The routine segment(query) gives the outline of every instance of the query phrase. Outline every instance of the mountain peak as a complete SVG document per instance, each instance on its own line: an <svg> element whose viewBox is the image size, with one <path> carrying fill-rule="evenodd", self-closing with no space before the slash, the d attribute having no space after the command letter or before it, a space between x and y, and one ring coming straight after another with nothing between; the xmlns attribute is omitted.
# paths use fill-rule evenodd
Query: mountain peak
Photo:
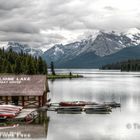
<svg viewBox="0 0 140 140"><path fill-rule="evenodd" d="M140 30L137 28L131 28L124 34L129 34L133 35L140 34Z"/></svg>
<svg viewBox="0 0 140 140"><path fill-rule="evenodd" d="M42 50L35 48L31 47L27 44L15 41L8 41L10 42L6 42L3 44L4 43L0 44L0 46L5 48L6 51L8 51L11 47L13 51L19 53L22 51L24 52L22 53L26 53L31 55L34 56L38 57L42 55L43 54Z"/></svg>
<svg viewBox="0 0 140 140"><path fill-rule="evenodd" d="M89 55L92 56L102 59L111 55L115 54L124 49L130 48L133 46L135 46L140 45L140 30L136 28L133 28L124 33L120 33L116 31L102 31L96 30L92 32L88 32L82 36L81 40L77 42L73 42L65 45L56 45L45 52L44 51L43 57L49 64L52 60L53 61L57 64L55 65L61 66L66 63L69 62L76 63L72 60L78 59L78 61L83 61L84 56L85 56L87 60L89 57ZM91 61L93 60L89 60L89 62Z"/></svg>

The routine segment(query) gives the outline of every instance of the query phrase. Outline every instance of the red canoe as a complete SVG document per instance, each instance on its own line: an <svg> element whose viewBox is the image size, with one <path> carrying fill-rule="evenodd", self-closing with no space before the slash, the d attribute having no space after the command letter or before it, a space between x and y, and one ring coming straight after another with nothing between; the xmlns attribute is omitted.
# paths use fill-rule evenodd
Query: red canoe
<svg viewBox="0 0 140 140"><path fill-rule="evenodd" d="M6 108L16 110L22 110L23 107L19 106L9 105L0 105L0 108Z"/></svg>
<svg viewBox="0 0 140 140"><path fill-rule="evenodd" d="M0 117L8 118L12 118L16 116L16 114L14 113L9 113L5 112L4 114L4 112L0 112Z"/></svg>
<svg viewBox="0 0 140 140"><path fill-rule="evenodd" d="M97 103L93 102L79 101L75 101L71 102L60 102L59 105L62 106L79 106L92 105L97 105Z"/></svg>

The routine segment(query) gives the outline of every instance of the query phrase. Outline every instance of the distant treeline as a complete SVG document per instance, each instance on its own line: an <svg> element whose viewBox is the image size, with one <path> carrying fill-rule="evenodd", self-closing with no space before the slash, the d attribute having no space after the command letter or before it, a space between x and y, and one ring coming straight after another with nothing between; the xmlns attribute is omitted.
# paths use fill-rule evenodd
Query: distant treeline
<svg viewBox="0 0 140 140"><path fill-rule="evenodd" d="M111 64L109 64L102 66L101 70L102 69L107 70L113 70L114 68L114 70L129 71L140 71L140 60L129 60L127 61L119 62Z"/></svg>
<svg viewBox="0 0 140 140"><path fill-rule="evenodd" d="M7 73L11 74L9 73L16 74L47 74L47 65L45 61L40 57L34 57L28 54L26 54L21 51L21 53L17 53L12 51L12 49L9 49L9 51L5 51L4 49L0 49L0 73Z"/></svg>

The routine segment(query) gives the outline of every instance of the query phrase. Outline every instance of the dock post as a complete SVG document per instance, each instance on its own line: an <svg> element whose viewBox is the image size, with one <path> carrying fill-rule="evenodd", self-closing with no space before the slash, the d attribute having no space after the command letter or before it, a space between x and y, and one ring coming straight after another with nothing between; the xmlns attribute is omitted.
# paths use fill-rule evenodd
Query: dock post
<svg viewBox="0 0 140 140"><path fill-rule="evenodd" d="M22 105L24 108L24 96L22 96Z"/></svg>
<svg viewBox="0 0 140 140"><path fill-rule="evenodd" d="M38 106L41 107L41 96L39 96L38 99Z"/></svg>
<svg viewBox="0 0 140 140"><path fill-rule="evenodd" d="M6 103L7 105L8 103L8 96L5 97Z"/></svg>

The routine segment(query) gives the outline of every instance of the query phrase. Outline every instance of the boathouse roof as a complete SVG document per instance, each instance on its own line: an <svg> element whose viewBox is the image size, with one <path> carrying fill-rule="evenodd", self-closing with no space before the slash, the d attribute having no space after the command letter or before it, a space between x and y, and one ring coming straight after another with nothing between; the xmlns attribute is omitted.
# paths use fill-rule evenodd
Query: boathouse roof
<svg viewBox="0 0 140 140"><path fill-rule="evenodd" d="M48 90L47 84L47 80L45 75L0 75L0 96L41 96L45 93L44 92Z"/></svg>

